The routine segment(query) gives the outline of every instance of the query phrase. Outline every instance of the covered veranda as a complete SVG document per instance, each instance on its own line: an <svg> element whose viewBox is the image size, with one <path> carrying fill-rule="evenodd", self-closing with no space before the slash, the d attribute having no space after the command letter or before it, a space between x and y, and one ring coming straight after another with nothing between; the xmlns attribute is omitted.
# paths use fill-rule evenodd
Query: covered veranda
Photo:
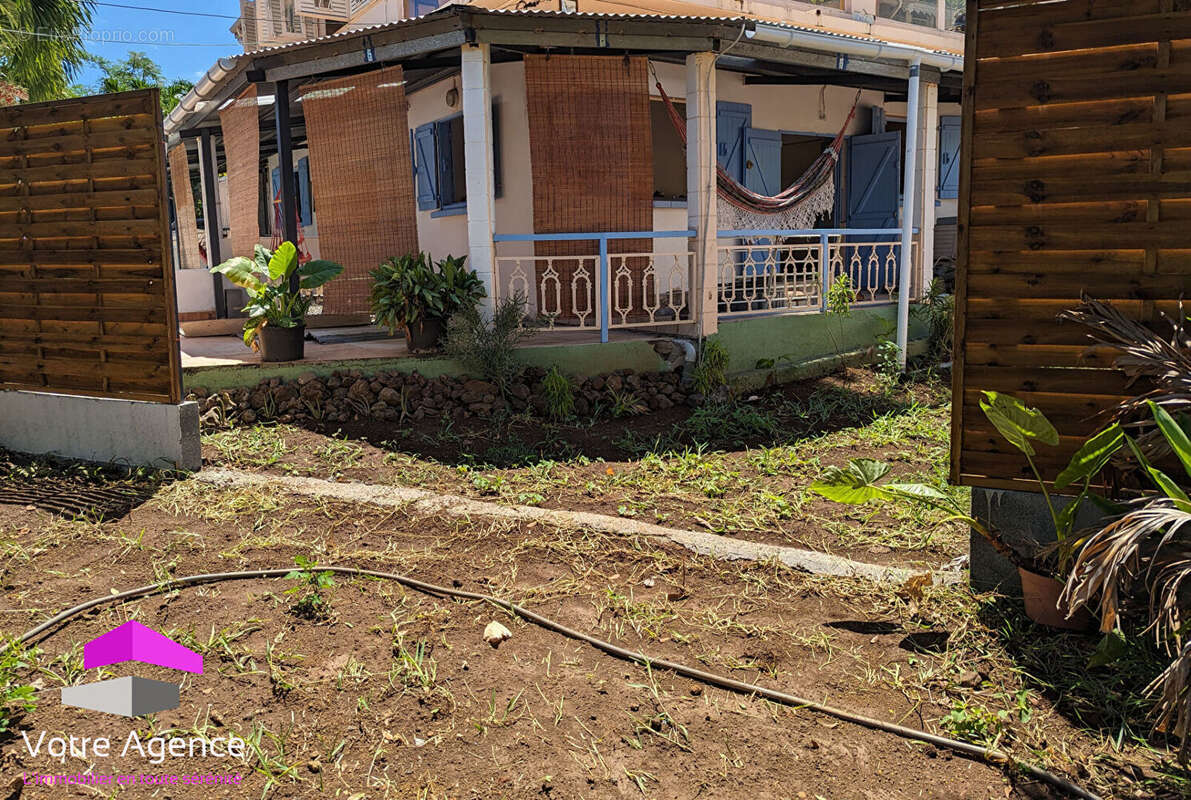
<svg viewBox="0 0 1191 800"><path fill-rule="evenodd" d="M444 230L455 231L454 253L464 254L487 288L489 304L516 291L565 339L608 341L615 330L699 336L714 335L721 321L767 314L819 313L833 277L848 274L856 303L905 305L925 287L933 261L938 103L958 99L960 59L952 54L744 19L490 11L456 4L428 16L220 60L166 121L175 175L196 172L205 257L194 262L216 263L261 241L301 240L348 267L319 300L311 327L367 324L367 271L386 256L433 248ZM822 87L904 106L906 123L894 179L909 215L896 207L875 225L837 215L825 225L803 229L723 228L716 191L718 85L776 93L792 87ZM590 195L610 206L646 206L648 213L585 212L584 192L542 178L549 154L538 142L545 127L554 132L584 125L581 96L549 95L543 120L534 77L586 66L591 58L623 60L625 73L642 68L681 104L686 125L685 198L667 205L615 163L599 165L609 182L587 177ZM437 206L423 207L424 171L417 154L422 99L433 86L453 90L461 175L436 170ZM233 334L238 302L219 277L187 269L186 284L212 298L213 310L195 322L196 332ZM371 90L367 107L345 115L337 105L365 84ZM520 92L507 90L499 71L514 63L523 69ZM862 109L849 136L875 130ZM520 140L528 158L510 163L506 153ZM848 163L835 177L841 196L849 187ZM198 249L181 241L185 222L180 213L178 251ZM445 202L452 186L466 203ZM548 196L552 182L563 186L562 198Z"/></svg>

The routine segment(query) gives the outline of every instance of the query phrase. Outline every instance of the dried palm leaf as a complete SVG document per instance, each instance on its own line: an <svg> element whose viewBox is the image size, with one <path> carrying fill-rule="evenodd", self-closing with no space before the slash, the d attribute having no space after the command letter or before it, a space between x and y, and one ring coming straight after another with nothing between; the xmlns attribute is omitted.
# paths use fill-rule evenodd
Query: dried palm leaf
<svg viewBox="0 0 1191 800"><path fill-rule="evenodd" d="M1156 728L1181 739L1179 758L1185 762L1191 757L1191 640L1184 645L1181 653L1163 674L1158 677L1147 689L1147 694L1159 694L1159 700L1155 708Z"/></svg>

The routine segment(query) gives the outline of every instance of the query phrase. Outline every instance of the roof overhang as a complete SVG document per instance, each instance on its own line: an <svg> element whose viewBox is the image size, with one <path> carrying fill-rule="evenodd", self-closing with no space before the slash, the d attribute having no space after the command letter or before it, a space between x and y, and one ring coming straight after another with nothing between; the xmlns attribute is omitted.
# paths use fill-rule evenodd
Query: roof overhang
<svg viewBox="0 0 1191 800"><path fill-rule="evenodd" d="M451 5L424 17L337 33L327 37L259 50L220 60L165 120L166 134L172 136L211 125L212 114L251 83L285 80L303 81L447 54L468 43L484 43L519 52L565 52L633 54L678 58L694 52L719 52L721 68L775 77L798 74L830 84L835 76L848 85L863 84L869 77L877 90L909 77L909 64L896 58L855 55L855 45L864 38L779 25L802 33L794 45L764 41L748 36L761 24L770 29L775 25L737 17L701 17L487 10L465 5Z"/></svg>

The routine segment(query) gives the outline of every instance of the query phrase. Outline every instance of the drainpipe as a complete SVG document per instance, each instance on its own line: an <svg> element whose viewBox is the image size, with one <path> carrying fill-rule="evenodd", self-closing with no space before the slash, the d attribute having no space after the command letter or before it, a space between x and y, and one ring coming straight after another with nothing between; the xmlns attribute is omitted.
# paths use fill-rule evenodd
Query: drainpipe
<svg viewBox="0 0 1191 800"><path fill-rule="evenodd" d="M907 155L905 162L901 242L897 304L897 334L898 358L901 371L905 371L907 359L910 292L913 269L913 235L916 204L916 185L918 162L919 101L921 82L921 63L915 62L910 65L907 107L906 138L905 144Z"/></svg>
<svg viewBox="0 0 1191 800"><path fill-rule="evenodd" d="M908 343L909 291L912 273L912 253L918 152L919 102L921 83L921 68L925 66L937 68L941 71L963 71L963 57L916 46L818 33L759 23L745 34L755 41L782 46L875 59L886 59L906 63L909 67L904 198L899 267L897 337L900 366L905 369Z"/></svg>

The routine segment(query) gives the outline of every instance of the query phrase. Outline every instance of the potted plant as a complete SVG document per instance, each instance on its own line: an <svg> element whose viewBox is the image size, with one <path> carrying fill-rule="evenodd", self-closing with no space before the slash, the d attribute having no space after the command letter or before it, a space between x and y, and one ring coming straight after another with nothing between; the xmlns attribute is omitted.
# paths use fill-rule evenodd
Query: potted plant
<svg viewBox="0 0 1191 800"><path fill-rule="evenodd" d="M318 288L343 272L343 266L327 260L312 260L300 265L295 246L286 240L273 252L256 244L253 258L235 257L211 268L210 272L224 274L233 284L247 291L249 301L243 310L249 316L244 324L243 335L245 344L260 352L262 362L301 360L304 354L305 318L313 299L300 291ZM291 278L297 276L298 289L291 287Z"/></svg>
<svg viewBox="0 0 1191 800"><path fill-rule="evenodd" d="M1080 609L1064 615L1058 605L1063 586L1057 576L1065 575L1079 542L1072 538L1075 517L1084 500L1091 496L1090 483L1121 447L1125 437L1119 425L1114 425L1086 440L1054 482L1056 492L1080 485L1079 494L1061 510L1034 463L1035 441L1057 447L1060 436L1040 410L1029 407L1013 396L985 391L981 403L982 410L1003 437L1024 454L1038 482L1051 516L1057 545L1024 552L1009 543L1000 531L993 530L964 511L957 500L939 489L926 484L906 483L877 484L889 471L889 465L871 459L853 459L845 469L829 466L821 480L812 485L810 490L838 503L861 504L874 500L901 501L923 505L949 514L947 520L965 522L1019 570L1027 614L1035 621L1052 627L1085 630L1094 624L1090 615Z"/></svg>
<svg viewBox="0 0 1191 800"><path fill-rule="evenodd" d="M464 266L465 258L448 257L433 265L425 253L413 253L388 259L370 273L373 280L370 299L376 323L389 329L390 333L403 329L411 353L435 348L444 333L446 320L456 312L470 310L486 294L479 278Z"/></svg>

